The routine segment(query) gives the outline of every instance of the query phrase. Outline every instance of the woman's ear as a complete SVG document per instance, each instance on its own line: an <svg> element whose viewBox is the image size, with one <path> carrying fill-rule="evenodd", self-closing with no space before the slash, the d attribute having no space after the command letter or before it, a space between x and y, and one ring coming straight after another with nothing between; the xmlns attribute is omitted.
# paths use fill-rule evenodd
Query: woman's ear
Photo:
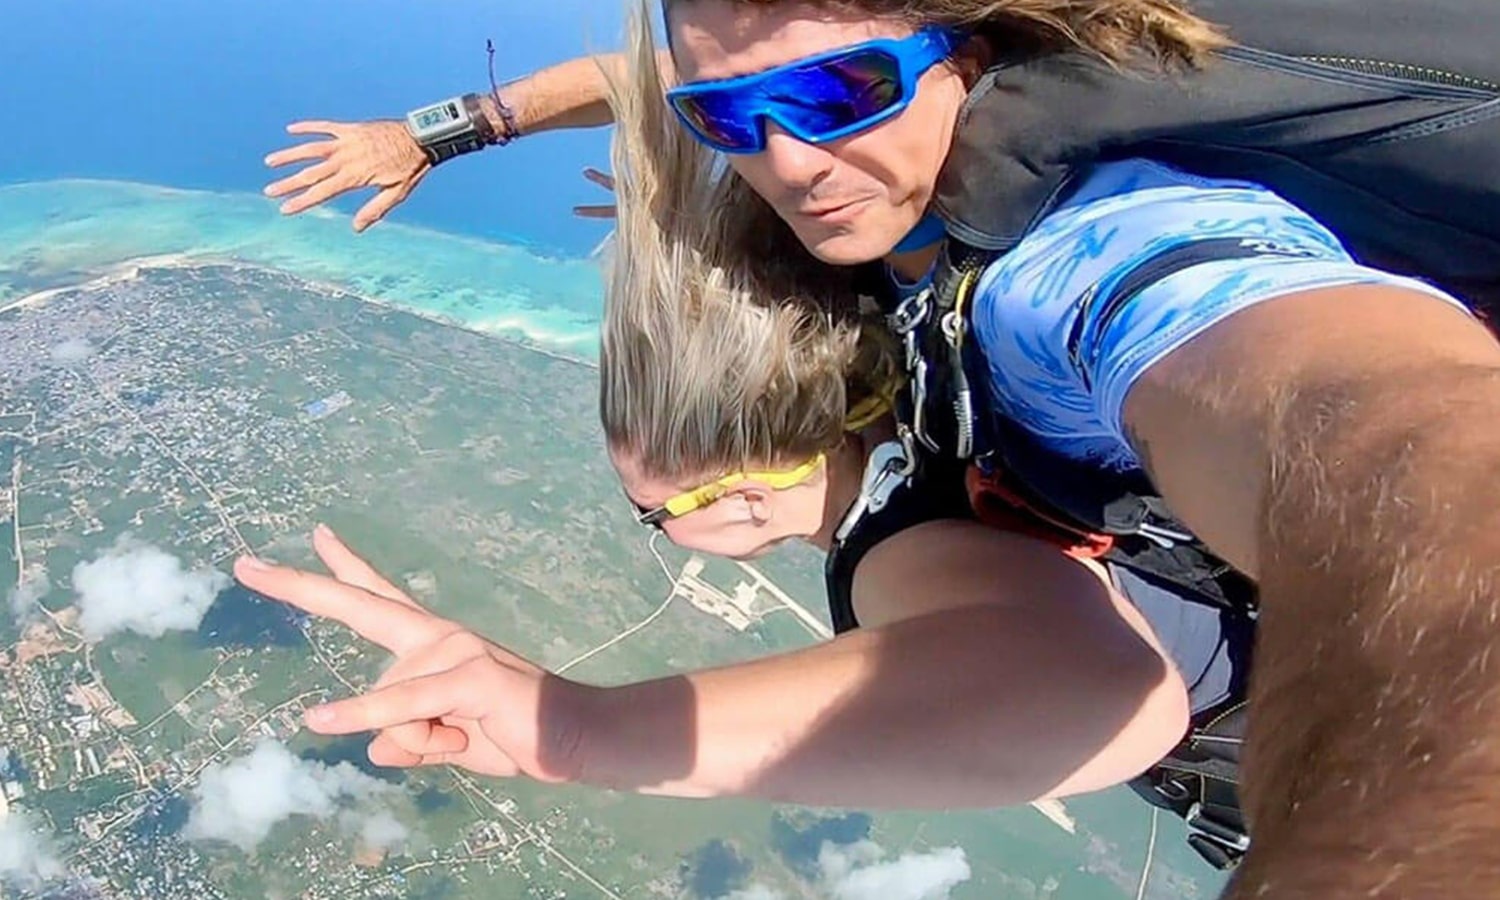
<svg viewBox="0 0 1500 900"><path fill-rule="evenodd" d="M774 517L773 503L770 490L751 484L742 484L735 489L736 498L742 503L749 516L749 521L758 526L763 526L770 523Z"/></svg>

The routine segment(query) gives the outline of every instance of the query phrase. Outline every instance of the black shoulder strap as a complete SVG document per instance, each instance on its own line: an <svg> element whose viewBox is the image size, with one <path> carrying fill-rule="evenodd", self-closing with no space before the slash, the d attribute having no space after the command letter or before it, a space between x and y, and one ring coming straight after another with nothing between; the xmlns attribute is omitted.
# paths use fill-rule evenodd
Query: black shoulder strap
<svg viewBox="0 0 1500 900"><path fill-rule="evenodd" d="M926 522L944 519L973 519L973 514L965 487L965 464L955 461L942 460L917 452L914 469L903 484L894 490L879 509L862 513L841 538L836 538L825 560L825 583L834 633L843 633L860 626L853 605L852 586L856 570L866 554L881 542L906 529Z"/></svg>

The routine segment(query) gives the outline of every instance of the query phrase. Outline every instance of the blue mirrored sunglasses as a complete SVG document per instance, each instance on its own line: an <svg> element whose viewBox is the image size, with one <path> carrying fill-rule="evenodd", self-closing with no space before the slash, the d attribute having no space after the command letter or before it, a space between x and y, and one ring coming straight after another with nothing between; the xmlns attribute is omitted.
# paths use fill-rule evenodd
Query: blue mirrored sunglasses
<svg viewBox="0 0 1500 900"><path fill-rule="evenodd" d="M723 153L759 153L765 148L765 119L770 119L795 138L813 144L835 141L887 121L905 109L913 97L918 79L931 67L950 56L966 36L951 28L927 27L904 39L877 39L806 58L746 76L682 85L667 92L668 101L685 126L704 144Z"/></svg>

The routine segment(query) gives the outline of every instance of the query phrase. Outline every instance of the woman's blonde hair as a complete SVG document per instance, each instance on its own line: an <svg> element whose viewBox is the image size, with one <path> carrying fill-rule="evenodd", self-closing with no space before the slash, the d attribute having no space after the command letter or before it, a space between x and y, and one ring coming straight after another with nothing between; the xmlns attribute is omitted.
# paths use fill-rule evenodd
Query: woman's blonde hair
<svg viewBox="0 0 1500 900"><path fill-rule="evenodd" d="M611 85L617 123L612 156L616 178L617 230L609 266L601 355L600 415L608 442L654 477L688 480L753 467L797 463L841 443L850 407L892 386L897 374L891 340L876 321L865 327L852 271L821 264L777 222L761 239L777 241L774 251L746 253L748 235L769 209L682 129L665 103L649 16L638 10L631 23L626 82Z"/></svg>

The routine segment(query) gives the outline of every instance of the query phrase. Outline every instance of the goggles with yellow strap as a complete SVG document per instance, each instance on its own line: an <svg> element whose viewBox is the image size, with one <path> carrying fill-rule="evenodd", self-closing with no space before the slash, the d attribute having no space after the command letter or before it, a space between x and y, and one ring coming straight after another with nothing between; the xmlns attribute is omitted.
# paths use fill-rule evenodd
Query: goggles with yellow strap
<svg viewBox="0 0 1500 900"><path fill-rule="evenodd" d="M641 524L659 528L665 520L682 516L712 504L736 484L749 480L761 482L774 489L785 489L802 483L812 476L826 461L826 455L822 451L803 464L791 470L780 472L750 472L732 473L703 486L670 497L662 504L653 508L647 508L634 503L637 521ZM850 409L846 418L845 431L857 432L892 410L891 396L896 388L889 385L886 390L865 398Z"/></svg>
<svg viewBox="0 0 1500 900"><path fill-rule="evenodd" d="M735 485L747 481L757 481L777 490L793 487L808 480L826 461L826 455L822 451L806 462L793 469L779 472L746 472L732 473L700 487L674 495L655 508L644 508L637 504L637 522L659 528L665 520L683 516L709 505L716 501Z"/></svg>

